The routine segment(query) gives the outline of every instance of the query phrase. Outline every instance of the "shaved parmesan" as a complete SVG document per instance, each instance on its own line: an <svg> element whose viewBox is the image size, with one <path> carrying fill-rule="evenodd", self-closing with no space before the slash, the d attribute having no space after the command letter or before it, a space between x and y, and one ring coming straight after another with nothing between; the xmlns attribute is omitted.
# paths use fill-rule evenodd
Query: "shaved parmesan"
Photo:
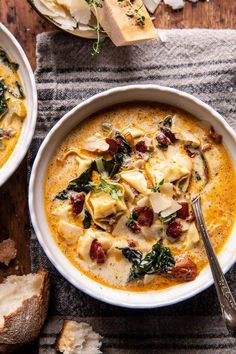
<svg viewBox="0 0 236 354"><path fill-rule="evenodd" d="M150 204L149 197L146 196L142 198L137 202L137 206L140 207L149 206Z"/></svg>
<svg viewBox="0 0 236 354"><path fill-rule="evenodd" d="M122 216L121 216L113 230L112 233L113 236L119 236L124 235L128 236L129 235L133 236L133 235L130 230L126 225L128 219L128 215L124 215Z"/></svg>
<svg viewBox="0 0 236 354"><path fill-rule="evenodd" d="M90 7L86 1L84 0L68 0L71 2L70 9L69 9L72 16L81 24L88 25L91 18L91 11Z"/></svg>
<svg viewBox="0 0 236 354"><path fill-rule="evenodd" d="M142 235L147 239L153 239L157 241L161 239L163 231L163 227L162 223L158 220L154 223L153 223L151 227L142 227L141 230Z"/></svg>
<svg viewBox="0 0 236 354"><path fill-rule="evenodd" d="M185 0L164 0L164 2L165 4L170 6L170 8L171 6L173 10L177 10L183 8L185 4L184 1Z"/></svg>
<svg viewBox="0 0 236 354"><path fill-rule="evenodd" d="M150 195L150 199L151 205L155 213L158 213L171 207L172 203L172 198L161 193L155 192L157 193L153 193Z"/></svg>
<svg viewBox="0 0 236 354"><path fill-rule="evenodd" d="M149 12L154 13L159 4L160 4L161 0L143 0L144 4L145 5Z"/></svg>
<svg viewBox="0 0 236 354"><path fill-rule="evenodd" d="M56 216L60 217L60 219L67 219L68 216L71 211L71 205L69 205L65 204L67 205L62 205L53 209L52 212L53 215Z"/></svg>
<svg viewBox="0 0 236 354"><path fill-rule="evenodd" d="M195 148L196 148L200 146L200 140L193 135L193 134L188 131L183 131L179 133L177 133L176 132L175 137L180 140L184 142L185 142L186 145L190 145Z"/></svg>
<svg viewBox="0 0 236 354"><path fill-rule="evenodd" d="M144 285L150 284L152 282L157 278L157 275L155 274L146 274L144 277L143 281Z"/></svg>
<svg viewBox="0 0 236 354"><path fill-rule="evenodd" d="M83 149L84 149L88 151L96 152L103 152L108 151L109 147L109 144L107 144L103 137L98 133L97 133L93 136L89 137L85 143L84 142Z"/></svg>
<svg viewBox="0 0 236 354"><path fill-rule="evenodd" d="M139 192L143 194L147 194L148 189L147 188L147 182L145 178L143 173L137 170L129 170L131 171L123 172L121 174L122 179L132 186L135 189Z"/></svg>
<svg viewBox="0 0 236 354"><path fill-rule="evenodd" d="M174 200L172 200L171 205L171 206L166 209L165 210L161 212L161 217L165 218L170 215L176 212L182 208L182 207L179 203Z"/></svg>
<svg viewBox="0 0 236 354"><path fill-rule="evenodd" d="M128 133L130 133L131 134L133 138L138 138L145 135L145 132L141 129L135 127L131 125L122 130L122 134L124 135Z"/></svg>

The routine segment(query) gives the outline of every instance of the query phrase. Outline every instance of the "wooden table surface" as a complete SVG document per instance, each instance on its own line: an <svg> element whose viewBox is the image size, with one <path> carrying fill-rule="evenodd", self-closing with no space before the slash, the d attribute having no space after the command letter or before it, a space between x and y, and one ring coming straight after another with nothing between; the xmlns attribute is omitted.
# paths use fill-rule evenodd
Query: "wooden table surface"
<svg viewBox="0 0 236 354"><path fill-rule="evenodd" d="M4 267L0 267L0 282L7 274L20 274L30 272L29 233L29 218L27 202L27 176L26 161L25 159L16 172L4 186L0 190L0 240L10 237L16 241L18 252L17 258L8 268ZM184 10L175 11L171 10L168 6L162 5L157 9L155 22L157 27L164 28L236 28L236 0L210 0L197 3L186 3ZM26 0L0 0L0 21L13 33L24 49L34 70L36 65L35 55L36 34L55 29L55 27L50 24L39 16L30 6ZM37 343L23 347L19 353L37 353Z"/></svg>

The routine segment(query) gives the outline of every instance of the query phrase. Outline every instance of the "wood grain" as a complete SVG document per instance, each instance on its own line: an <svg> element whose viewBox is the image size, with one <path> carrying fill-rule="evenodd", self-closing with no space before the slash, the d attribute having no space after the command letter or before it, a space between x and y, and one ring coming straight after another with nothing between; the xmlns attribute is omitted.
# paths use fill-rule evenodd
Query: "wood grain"
<svg viewBox="0 0 236 354"><path fill-rule="evenodd" d="M9 274L20 274L30 272L29 233L29 219L27 201L27 176L26 161L25 159L16 172L4 186L0 190L0 240L10 237L16 241L18 252L17 259L8 267L0 267L0 281ZM236 28L236 9L235 0L210 0L208 1L201 1L195 4L187 2L184 10L175 11L163 4L159 6L156 12L156 16L155 25L159 28ZM34 70L36 66L35 56L36 34L54 29L56 28L39 16L30 6L26 0L0 0L0 22L7 26L16 37L24 49ZM37 345L31 345L23 348L19 353L37 353Z"/></svg>

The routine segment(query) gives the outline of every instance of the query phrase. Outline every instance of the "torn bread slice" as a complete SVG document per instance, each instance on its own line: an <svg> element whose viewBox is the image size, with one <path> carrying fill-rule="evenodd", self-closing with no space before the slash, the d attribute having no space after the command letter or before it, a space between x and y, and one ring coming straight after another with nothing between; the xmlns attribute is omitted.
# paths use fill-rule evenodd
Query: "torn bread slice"
<svg viewBox="0 0 236 354"><path fill-rule="evenodd" d="M102 343L101 341L102 337L98 333L94 332L92 328L88 323L83 322L77 323L79 322L68 320L64 320L63 326L56 343L56 349L64 354L99 354L103 353L100 350Z"/></svg>
<svg viewBox="0 0 236 354"><path fill-rule="evenodd" d="M125 0L121 1L113 0L97 0L96 5L91 7L91 9L101 25L116 46L124 46L128 45L139 44L151 39L157 38L157 32L145 7L142 0L137 0L131 1Z"/></svg>
<svg viewBox="0 0 236 354"><path fill-rule="evenodd" d="M29 342L33 340L38 336L47 314L49 294L49 286L48 273L45 269L36 273L31 273L27 275L18 276L14 275L7 277L0 285L0 343L5 344L21 344Z"/></svg>

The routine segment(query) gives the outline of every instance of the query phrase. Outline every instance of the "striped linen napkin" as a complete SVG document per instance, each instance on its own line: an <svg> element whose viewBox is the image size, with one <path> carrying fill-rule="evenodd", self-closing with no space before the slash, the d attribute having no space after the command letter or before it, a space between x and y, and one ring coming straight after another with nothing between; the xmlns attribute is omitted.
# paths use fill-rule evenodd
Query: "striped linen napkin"
<svg viewBox="0 0 236 354"><path fill-rule="evenodd" d="M39 112L36 133L31 148L29 162L30 167L44 136L61 117L78 103L99 92L117 86L129 84L156 84L178 88L194 95L208 103L224 116L231 126L236 127L236 30L197 30L167 30L161 33L166 37L165 43L157 40L135 47L116 48L107 40L100 56L92 59L90 52L92 43L87 40L76 38L61 32L43 33L37 37L37 64L36 77L39 100ZM213 287L193 298L182 303L166 308L142 311L123 309L108 305L93 299L76 289L65 280L61 276L47 259L32 229L31 246L32 265L34 270L43 265L49 268L51 276L51 298L48 321L42 332L39 343L39 354L55 354L54 343L62 323L62 319L71 318L89 322L103 337L103 352L111 354L126 354L179 353L191 354L201 353L206 354L236 353L236 339L229 336L220 315L220 311L215 291ZM227 275L227 280L236 296L236 266Z"/></svg>

